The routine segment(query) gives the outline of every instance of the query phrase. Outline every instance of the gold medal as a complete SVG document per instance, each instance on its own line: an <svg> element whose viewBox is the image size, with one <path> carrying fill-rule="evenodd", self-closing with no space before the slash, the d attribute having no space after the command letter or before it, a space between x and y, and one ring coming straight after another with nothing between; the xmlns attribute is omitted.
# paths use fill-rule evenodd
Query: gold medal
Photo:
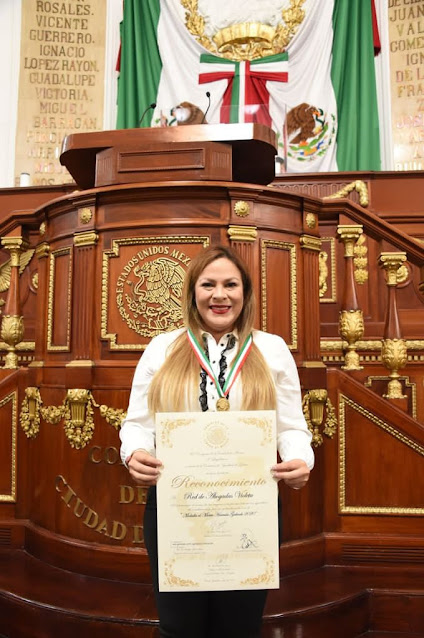
<svg viewBox="0 0 424 638"><path fill-rule="evenodd" d="M221 397L217 400L216 407L218 411L228 411L230 407L230 405L229 400L225 397Z"/></svg>

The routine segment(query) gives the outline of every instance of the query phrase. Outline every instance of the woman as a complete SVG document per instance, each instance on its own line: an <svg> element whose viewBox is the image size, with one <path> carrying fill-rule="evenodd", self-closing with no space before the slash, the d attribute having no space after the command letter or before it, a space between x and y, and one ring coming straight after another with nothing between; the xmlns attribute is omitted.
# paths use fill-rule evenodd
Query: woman
<svg viewBox="0 0 424 638"><path fill-rule="evenodd" d="M263 610L267 592L263 590L210 592L158 592L156 501L155 486L160 476L161 461L155 457L155 436L154 413L161 412L232 409L237 410L263 410L272 409L277 411L277 446L282 461L269 468L276 481L282 480L295 490L305 486L314 463L314 456L310 445L311 437L302 413L300 388L296 365L285 343L280 337L253 329L254 314L254 295L251 279L243 262L233 250L224 246L212 246L201 252L191 263L187 273L182 298L184 328L157 336L150 342L136 369L127 416L121 430L121 456L136 483L150 486L145 512L144 525L145 543L149 556L159 615L161 638L259 638ZM204 351L219 385L214 383L199 363L196 347ZM232 374L232 386L225 385L232 364L240 351L248 353L236 375Z"/></svg>

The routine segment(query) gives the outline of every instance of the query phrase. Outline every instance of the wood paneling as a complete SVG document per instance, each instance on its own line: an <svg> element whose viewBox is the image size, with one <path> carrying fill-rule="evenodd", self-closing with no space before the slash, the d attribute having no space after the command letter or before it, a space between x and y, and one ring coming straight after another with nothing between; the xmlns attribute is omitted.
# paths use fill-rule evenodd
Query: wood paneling
<svg viewBox="0 0 424 638"><path fill-rule="evenodd" d="M133 372L144 347L153 334L171 327L171 317L178 314L178 281L166 277L183 275L191 258L207 243L231 243L249 263L259 303L258 326L285 337L298 364L303 390L327 387L338 421L337 433L316 449L316 465L307 488L297 492L280 485L284 541L280 551L282 589L269 595L263 636L324 638L343 628L342 636L353 636L379 626L390 599L372 599L370 588L389 588L394 591L393 607L405 619L408 605L421 623L412 582L422 576L423 499L421 485L424 443L424 357L417 344L403 374L409 395L402 408L383 398L388 374L381 364L378 344L358 348L365 369L349 374L340 371L343 359L338 329L344 267L343 246L335 240L337 223L365 223L369 280L358 286L358 298L365 315L365 341L382 339L387 290L382 271L375 267L379 251L390 245L408 251L410 276L399 289L397 298L403 335L418 342L422 337L422 302L418 288L423 250L397 229L359 206L354 195L344 202L325 202L278 188L227 182L179 182L112 186L65 194L34 211L8 217L0 226L6 233L16 224L26 225L37 253L22 283L25 316L35 341L35 362L16 372L0 371L0 455L0 493L12 494L12 469L15 462L17 501L0 502L1 567L13 573L12 581L0 576L0 630L19 638L40 638L45 635L118 636L156 636L156 619L142 529L145 491L135 488L120 460L118 430L105 415L127 407ZM16 420L16 449L13 453L10 392L15 392L18 417L27 387L39 388L43 411L38 435L29 439ZM86 414L93 418L83 445L79 445L75 425L69 424L67 392L75 388L91 392ZM323 303L319 304L319 255L316 242L324 235L330 279ZM158 271L165 290L159 301L152 297L145 282ZM329 191L345 177L323 179ZM245 229L249 239L229 233L230 227ZM38 271L38 289L29 289L34 272ZM41 220L47 222L45 235L37 233ZM340 565L340 569L319 570L325 564ZM372 198L373 206L383 195L376 190ZM327 370L320 361L320 353L326 356ZM170 302L166 317L160 308ZM325 340L332 342L329 349L321 346ZM313 226L311 214L321 226Z"/></svg>

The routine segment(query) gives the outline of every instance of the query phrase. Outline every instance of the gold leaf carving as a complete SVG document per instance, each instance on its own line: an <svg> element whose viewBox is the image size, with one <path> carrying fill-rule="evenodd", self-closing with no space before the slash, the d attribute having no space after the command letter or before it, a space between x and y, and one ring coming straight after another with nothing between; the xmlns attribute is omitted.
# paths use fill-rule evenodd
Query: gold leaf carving
<svg viewBox="0 0 424 638"><path fill-rule="evenodd" d="M11 269L13 260L9 259L0 266L0 292L4 292L8 290L10 286ZM26 267L30 262L35 251L35 249L29 249L20 255L19 260L19 274L21 275Z"/></svg>
<svg viewBox="0 0 424 638"><path fill-rule="evenodd" d="M304 395L302 402L302 410L309 429L312 434L312 446L317 447L323 444L323 437L320 431L320 427L324 422L323 432L327 437L332 438L336 432L337 426L337 420L334 408L328 395L327 390L323 389L312 389Z"/></svg>
<svg viewBox="0 0 424 638"><path fill-rule="evenodd" d="M126 411L122 409L116 409L108 407L104 404L99 406L99 411L101 416L105 419L107 423L111 425L118 430L126 416Z"/></svg>
<svg viewBox="0 0 424 638"><path fill-rule="evenodd" d="M25 393L25 397L22 403L20 417L20 423L23 430L28 438L35 438L39 432L40 424L40 413L41 397L38 388L32 387L27 387Z"/></svg>
<svg viewBox="0 0 424 638"><path fill-rule="evenodd" d="M199 43L209 51L224 58L238 61L255 59L284 51L305 17L305 11L301 8L306 0L290 0L290 6L282 11L281 20L275 28L268 24L256 22L241 22L227 26L217 31L210 39L205 33L205 18L199 13L198 0L179 0L186 11L185 18L185 24L188 31L194 36Z"/></svg>
<svg viewBox="0 0 424 638"><path fill-rule="evenodd" d="M324 251L319 252L319 297L323 297L327 291L328 287L327 281L329 273L327 264L328 258L328 254Z"/></svg>
<svg viewBox="0 0 424 638"><path fill-rule="evenodd" d="M48 423L54 425L63 419L65 434L71 446L76 449L83 449L90 441L94 431L94 407L99 409L100 414L109 424L118 429L126 415L125 410L97 404L90 390L82 389L69 389L61 406L44 406L38 388L30 387L25 390L25 397L22 403L20 418L21 426L28 438L33 438L39 433L40 417Z"/></svg>
<svg viewBox="0 0 424 638"><path fill-rule="evenodd" d="M365 246L366 238L362 233L359 237L353 249L354 257L353 261L355 269L354 272L355 281L359 284L364 284L368 279L368 256L367 258L368 249L366 245Z"/></svg>

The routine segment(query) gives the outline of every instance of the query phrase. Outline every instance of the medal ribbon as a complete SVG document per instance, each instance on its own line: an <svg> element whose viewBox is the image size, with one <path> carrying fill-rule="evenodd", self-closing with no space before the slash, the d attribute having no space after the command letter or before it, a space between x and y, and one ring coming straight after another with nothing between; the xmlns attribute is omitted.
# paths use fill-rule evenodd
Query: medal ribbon
<svg viewBox="0 0 424 638"><path fill-rule="evenodd" d="M225 398L229 394L230 390L242 368L253 344L253 339L251 334L247 337L241 349L231 367L230 371L223 387L221 387L216 377L209 360L190 328L187 328L187 335L189 342L200 365L215 384L218 393L221 398Z"/></svg>

